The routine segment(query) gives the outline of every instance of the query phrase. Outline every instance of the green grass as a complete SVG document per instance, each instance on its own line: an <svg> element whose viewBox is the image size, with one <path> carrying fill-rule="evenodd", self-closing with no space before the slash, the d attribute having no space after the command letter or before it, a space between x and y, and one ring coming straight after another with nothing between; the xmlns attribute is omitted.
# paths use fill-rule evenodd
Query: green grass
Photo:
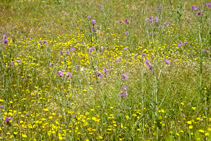
<svg viewBox="0 0 211 141"><path fill-rule="evenodd" d="M0 140L105 140L162 140L166 141L177 140L211 140L211 124L210 101L211 85L210 64L211 30L211 8L206 6L202 0L183 1L174 2L170 0L142 1L113 0L109 1L95 0L74 1L60 0L49 0L43 1L37 0L25 1L27 0L14 1L4 0L0 5L1 10L0 29L1 42L0 49ZM157 17L159 22L148 23L149 16ZM199 6L202 10L191 11L191 5ZM96 21L94 28L98 32L92 32L92 20ZM8 36L8 43L3 44L4 34ZM157 10L157 5L159 5L162 10ZM129 90L121 88L126 85ZM63 72L64 75L59 76L59 72ZM165 63L166 58L171 64ZM121 75L127 75L127 80ZM126 94L121 98L119 94ZM196 14L201 11L201 16ZM146 63L147 58L151 61ZM130 23L127 25L125 19ZM70 71L71 76L67 75Z"/></svg>

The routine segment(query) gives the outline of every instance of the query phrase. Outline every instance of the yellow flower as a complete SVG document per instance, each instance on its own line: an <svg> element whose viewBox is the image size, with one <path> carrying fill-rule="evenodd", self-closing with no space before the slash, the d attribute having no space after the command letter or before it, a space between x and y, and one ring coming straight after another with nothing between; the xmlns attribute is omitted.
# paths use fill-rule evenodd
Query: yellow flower
<svg viewBox="0 0 211 141"><path fill-rule="evenodd" d="M201 129L198 131L201 133L205 133L205 131Z"/></svg>
<svg viewBox="0 0 211 141"><path fill-rule="evenodd" d="M190 124L189 129L192 129L194 127L191 125Z"/></svg>
<svg viewBox="0 0 211 141"><path fill-rule="evenodd" d="M192 124L192 122L191 121L187 121L187 124Z"/></svg>
<svg viewBox="0 0 211 141"><path fill-rule="evenodd" d="M22 135L23 138L27 138L27 135L23 134Z"/></svg>
<svg viewBox="0 0 211 141"><path fill-rule="evenodd" d="M209 133L205 133L205 136L209 136Z"/></svg>

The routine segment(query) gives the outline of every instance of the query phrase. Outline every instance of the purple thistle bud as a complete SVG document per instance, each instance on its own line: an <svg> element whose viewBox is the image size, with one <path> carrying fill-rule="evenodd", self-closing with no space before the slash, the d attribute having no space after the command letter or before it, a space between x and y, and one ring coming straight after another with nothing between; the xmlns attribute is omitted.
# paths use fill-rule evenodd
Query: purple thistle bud
<svg viewBox="0 0 211 141"><path fill-rule="evenodd" d="M9 40L5 39L3 40L3 44L7 44L9 42L7 41Z"/></svg>
<svg viewBox="0 0 211 141"><path fill-rule="evenodd" d="M125 97L127 95L125 94L119 94L119 97Z"/></svg>
<svg viewBox="0 0 211 141"><path fill-rule="evenodd" d="M32 39L32 35L31 37L28 39Z"/></svg>
<svg viewBox="0 0 211 141"><path fill-rule="evenodd" d="M164 62L167 64L170 64L170 61L166 59L165 60Z"/></svg>
<svg viewBox="0 0 211 141"><path fill-rule="evenodd" d="M97 21L93 20L90 22L94 25L97 23L95 22Z"/></svg>
<svg viewBox="0 0 211 141"><path fill-rule="evenodd" d="M121 23L123 22L119 21L117 22Z"/></svg>
<svg viewBox="0 0 211 141"><path fill-rule="evenodd" d="M128 77L124 74L122 74L122 76L124 79L128 79Z"/></svg>
<svg viewBox="0 0 211 141"><path fill-rule="evenodd" d="M199 12L196 14L199 16L202 14Z"/></svg>
<svg viewBox="0 0 211 141"><path fill-rule="evenodd" d="M90 19L91 17L92 16L88 16L87 19Z"/></svg>
<svg viewBox="0 0 211 141"><path fill-rule="evenodd" d="M164 26L167 26L167 24L164 24Z"/></svg>
<svg viewBox="0 0 211 141"><path fill-rule="evenodd" d="M10 117L6 117L5 120L5 122L10 122L8 121L13 119Z"/></svg>
<svg viewBox="0 0 211 141"><path fill-rule="evenodd" d="M151 30L150 35L152 35L152 31Z"/></svg>
<svg viewBox="0 0 211 141"><path fill-rule="evenodd" d="M127 24L129 24L128 20L126 19L123 21Z"/></svg>
<svg viewBox="0 0 211 141"><path fill-rule="evenodd" d="M63 72L57 72L57 74L61 77L65 76L64 75Z"/></svg>
<svg viewBox="0 0 211 141"><path fill-rule="evenodd" d="M123 92L128 92L129 90L130 89L126 86L123 86L122 89Z"/></svg>
<svg viewBox="0 0 211 141"><path fill-rule="evenodd" d="M148 65L149 69L152 71L153 71L153 67L152 69L151 65Z"/></svg>
<svg viewBox="0 0 211 141"><path fill-rule="evenodd" d="M53 63L50 62L49 65L51 68L53 65Z"/></svg>

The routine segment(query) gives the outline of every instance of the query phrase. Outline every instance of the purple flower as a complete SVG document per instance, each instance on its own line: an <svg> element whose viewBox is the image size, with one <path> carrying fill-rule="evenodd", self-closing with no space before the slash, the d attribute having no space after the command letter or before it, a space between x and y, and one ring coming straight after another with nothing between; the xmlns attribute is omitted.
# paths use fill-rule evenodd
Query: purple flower
<svg viewBox="0 0 211 141"><path fill-rule="evenodd" d="M205 49L203 49L203 53L206 55L207 50Z"/></svg>
<svg viewBox="0 0 211 141"><path fill-rule="evenodd" d="M90 47L89 49L89 53L93 52L94 51L94 47Z"/></svg>
<svg viewBox="0 0 211 141"><path fill-rule="evenodd" d="M10 117L6 117L5 120L5 122L10 122L8 121L13 119Z"/></svg>
<svg viewBox="0 0 211 141"><path fill-rule="evenodd" d="M102 47L104 46L101 46L101 50L102 52L104 48Z"/></svg>
<svg viewBox="0 0 211 141"><path fill-rule="evenodd" d="M142 53L141 56L142 57L148 55L146 53Z"/></svg>
<svg viewBox="0 0 211 141"><path fill-rule="evenodd" d="M3 34L3 39L7 39L8 36L5 34Z"/></svg>
<svg viewBox="0 0 211 141"><path fill-rule="evenodd" d="M119 21L117 22L121 23L123 22Z"/></svg>
<svg viewBox="0 0 211 141"><path fill-rule="evenodd" d="M177 45L178 48L181 48L182 44L182 42L180 40L179 43Z"/></svg>
<svg viewBox="0 0 211 141"><path fill-rule="evenodd" d="M149 64L147 63L151 61L148 59L146 59L145 62L146 66L147 65Z"/></svg>
<svg viewBox="0 0 211 141"><path fill-rule="evenodd" d="M73 51L74 53L76 49L73 47L69 50L73 53Z"/></svg>
<svg viewBox="0 0 211 141"><path fill-rule="evenodd" d="M93 20L90 22L94 25L97 23L95 22L97 21Z"/></svg>
<svg viewBox="0 0 211 141"><path fill-rule="evenodd" d="M18 63L22 62L20 60L16 60L17 64Z"/></svg>
<svg viewBox="0 0 211 141"><path fill-rule="evenodd" d="M126 35L128 35L128 31L126 31Z"/></svg>
<svg viewBox="0 0 211 141"><path fill-rule="evenodd" d="M14 65L13 61L9 62L13 65Z"/></svg>
<svg viewBox="0 0 211 141"><path fill-rule="evenodd" d="M9 40L5 39L3 40L3 44L7 44L9 42L7 41Z"/></svg>
<svg viewBox="0 0 211 141"><path fill-rule="evenodd" d="M16 29L16 27L13 27L13 29Z"/></svg>
<svg viewBox="0 0 211 141"><path fill-rule="evenodd" d="M61 77L65 76L64 75L63 72L57 72L57 74Z"/></svg>
<svg viewBox="0 0 211 141"><path fill-rule="evenodd" d="M65 51L65 54L69 55L71 53L69 51Z"/></svg>
<svg viewBox="0 0 211 141"><path fill-rule="evenodd" d="M192 11L196 9L195 5L192 5L191 10Z"/></svg>
<svg viewBox="0 0 211 141"><path fill-rule="evenodd" d="M104 38L104 41L106 41L106 38Z"/></svg>
<svg viewBox="0 0 211 141"><path fill-rule="evenodd" d="M32 39L32 35L31 37L28 39Z"/></svg>
<svg viewBox="0 0 211 141"><path fill-rule="evenodd" d="M155 22L158 22L158 18L156 16L154 19Z"/></svg>
<svg viewBox="0 0 211 141"><path fill-rule="evenodd" d="M202 14L199 12L196 14L199 16Z"/></svg>
<svg viewBox="0 0 211 141"><path fill-rule="evenodd" d="M98 72L96 72L96 75L101 78L103 77L103 74L101 74Z"/></svg>
<svg viewBox="0 0 211 141"><path fill-rule="evenodd" d="M122 89L123 92L128 92L129 90L130 89L126 86L123 86Z"/></svg>
<svg viewBox="0 0 211 141"><path fill-rule="evenodd" d="M210 49L210 47L207 47L207 49Z"/></svg>
<svg viewBox="0 0 211 141"><path fill-rule="evenodd" d="M122 74L122 76L124 79L128 79L128 77L124 74Z"/></svg>
<svg viewBox="0 0 211 141"><path fill-rule="evenodd" d="M98 31L93 28L95 27L91 27L91 31L93 32L97 32Z"/></svg>
<svg viewBox="0 0 211 141"><path fill-rule="evenodd" d="M128 20L126 19L123 21L127 24L129 24Z"/></svg>
<svg viewBox="0 0 211 141"><path fill-rule="evenodd" d="M53 63L50 62L49 65L51 68L53 65Z"/></svg>
<svg viewBox="0 0 211 141"><path fill-rule="evenodd" d="M188 41L187 40L184 44L184 47L187 43L188 45Z"/></svg>
<svg viewBox="0 0 211 141"><path fill-rule="evenodd" d="M38 43L41 44L41 41L40 38Z"/></svg>
<svg viewBox="0 0 211 141"><path fill-rule="evenodd" d="M90 19L91 17L92 16L88 16L87 19Z"/></svg>
<svg viewBox="0 0 211 141"><path fill-rule="evenodd" d="M81 67L80 66L80 65L76 65L75 68Z"/></svg>
<svg viewBox="0 0 211 141"><path fill-rule="evenodd" d="M167 24L164 24L164 26L167 26Z"/></svg>
<svg viewBox="0 0 211 141"><path fill-rule="evenodd" d="M1 105L0 104L0 108L3 108L5 106Z"/></svg>
<svg viewBox="0 0 211 141"><path fill-rule="evenodd" d="M150 35L152 35L152 31L151 30Z"/></svg>
<svg viewBox="0 0 211 141"><path fill-rule="evenodd" d="M103 70L106 74L107 75L108 74L108 70L105 68L103 68Z"/></svg>
<svg viewBox="0 0 211 141"><path fill-rule="evenodd" d="M128 48L123 48L123 50L128 50Z"/></svg>
<svg viewBox="0 0 211 141"><path fill-rule="evenodd" d="M60 55L63 55L63 50L61 50L60 53Z"/></svg>
<svg viewBox="0 0 211 141"><path fill-rule="evenodd" d="M185 2L185 5L187 5L187 2Z"/></svg>
<svg viewBox="0 0 211 141"><path fill-rule="evenodd" d="M119 94L119 97L125 97L127 95L125 94Z"/></svg>
<svg viewBox="0 0 211 141"><path fill-rule="evenodd" d="M166 59L165 60L164 62L167 64L170 64L170 61Z"/></svg>
<svg viewBox="0 0 211 141"><path fill-rule="evenodd" d="M43 43L46 44L47 44L47 41L43 40Z"/></svg>
<svg viewBox="0 0 211 141"><path fill-rule="evenodd" d="M152 72L153 70L153 69L151 65L148 65L149 68Z"/></svg>
<svg viewBox="0 0 211 141"><path fill-rule="evenodd" d="M7 66L7 68L10 68L10 66Z"/></svg>
<svg viewBox="0 0 211 141"><path fill-rule="evenodd" d="M69 72L66 72L66 74L68 77L69 78L73 75Z"/></svg>

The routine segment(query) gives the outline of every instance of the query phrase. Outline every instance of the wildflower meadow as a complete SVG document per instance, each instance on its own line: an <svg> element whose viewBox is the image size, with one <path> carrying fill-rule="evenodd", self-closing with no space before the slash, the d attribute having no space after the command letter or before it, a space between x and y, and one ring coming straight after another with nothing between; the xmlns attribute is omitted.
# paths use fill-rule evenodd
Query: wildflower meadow
<svg viewBox="0 0 211 141"><path fill-rule="evenodd" d="M56 141L60 140L69 141L158 141L211 141L211 1L197 0L132 0L41 0L0 0L0 140L23 141Z"/></svg>

